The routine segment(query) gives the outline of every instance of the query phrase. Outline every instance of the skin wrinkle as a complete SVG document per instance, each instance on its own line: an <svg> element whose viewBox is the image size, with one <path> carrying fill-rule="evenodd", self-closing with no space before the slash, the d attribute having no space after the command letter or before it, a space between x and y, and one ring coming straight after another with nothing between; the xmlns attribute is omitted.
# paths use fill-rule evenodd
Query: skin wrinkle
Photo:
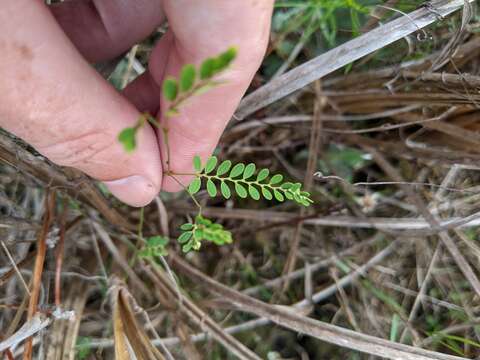
<svg viewBox="0 0 480 360"><path fill-rule="evenodd" d="M37 150L41 153L46 153L55 158L58 164L64 166L69 166L73 167L82 162L88 162L88 159L93 158L100 153L100 152L110 148L115 142L115 137L110 136L105 132L100 132L96 129L84 134L49 145L43 146L37 146Z"/></svg>

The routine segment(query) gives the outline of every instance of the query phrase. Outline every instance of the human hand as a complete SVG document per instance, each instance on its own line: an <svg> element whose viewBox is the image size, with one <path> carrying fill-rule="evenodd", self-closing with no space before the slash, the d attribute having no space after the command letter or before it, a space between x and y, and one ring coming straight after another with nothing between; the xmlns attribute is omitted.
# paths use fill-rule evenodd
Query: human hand
<svg viewBox="0 0 480 360"><path fill-rule="evenodd" d="M231 69L225 73L226 84L194 98L182 108L180 115L169 121L170 165L176 173L191 172L192 157L197 154L205 159L212 151L261 62L268 40L273 0L72 0L48 7L40 0L16 0L3 3L0 13L0 48L3 54L0 58L0 126L28 142L42 154L59 165L74 167L103 182L117 198L133 206L143 206L150 202L160 190L176 191L180 188L171 178L162 176L166 158L166 149L161 135L149 126L143 127L138 134L138 144L135 152L127 154L117 140L120 131L136 123L142 111L156 113L161 122L163 102L159 86L167 75L176 75L185 63L200 64L205 58L218 54L233 45L238 48L239 54ZM100 62L116 57L147 36L166 19L169 21L169 31L156 45L150 57L148 71L134 81L120 94L94 71L88 63Z"/></svg>

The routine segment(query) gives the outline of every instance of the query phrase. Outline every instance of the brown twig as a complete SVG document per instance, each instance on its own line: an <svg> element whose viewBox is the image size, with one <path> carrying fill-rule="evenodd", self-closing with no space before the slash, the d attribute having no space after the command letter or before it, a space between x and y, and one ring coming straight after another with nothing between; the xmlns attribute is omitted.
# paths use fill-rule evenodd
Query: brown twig
<svg viewBox="0 0 480 360"><path fill-rule="evenodd" d="M58 309L61 305L61 275L64 253L64 249L66 229L66 219L68 211L68 203L65 198L63 201L63 209L60 221L60 229L59 240L57 246L55 257L56 257L55 278L55 304Z"/></svg>
<svg viewBox="0 0 480 360"><path fill-rule="evenodd" d="M37 310L37 308L42 280L43 269L47 247L46 242L49 230L54 217L55 201L55 193L47 191L45 198L45 213L42 228L38 235L37 248L37 252L34 267L34 272L33 274L31 294L28 308L27 317L28 321L32 320ZM32 350L33 340L31 337L26 340L23 358L25 360L31 360L32 356Z"/></svg>

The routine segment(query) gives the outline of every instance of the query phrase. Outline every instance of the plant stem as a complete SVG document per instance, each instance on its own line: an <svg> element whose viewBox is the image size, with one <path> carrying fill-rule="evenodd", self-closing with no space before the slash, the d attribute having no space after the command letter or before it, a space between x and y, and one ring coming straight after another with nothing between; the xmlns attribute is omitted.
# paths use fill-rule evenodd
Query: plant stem
<svg viewBox="0 0 480 360"><path fill-rule="evenodd" d="M195 204L199 209L199 214L197 215L201 215L202 211L202 207L201 205L195 197L195 196L190 193L187 188L181 181L176 178L174 174L170 173L169 176L171 176L183 189L191 198Z"/></svg>

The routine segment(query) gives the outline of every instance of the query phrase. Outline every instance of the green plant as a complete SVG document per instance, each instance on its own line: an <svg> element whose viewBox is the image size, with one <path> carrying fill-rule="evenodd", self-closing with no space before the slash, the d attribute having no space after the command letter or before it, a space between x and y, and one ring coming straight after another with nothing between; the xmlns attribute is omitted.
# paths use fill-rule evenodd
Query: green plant
<svg viewBox="0 0 480 360"><path fill-rule="evenodd" d="M79 336L77 340L76 347L76 358L80 360L82 360L87 359L90 355L92 351L91 343L91 339L88 337Z"/></svg>
<svg viewBox="0 0 480 360"><path fill-rule="evenodd" d="M284 9L280 16L276 14L277 22L273 21L279 30L287 34L306 26L305 34L309 37L319 30L329 46L335 46L338 29L338 21L345 17L339 16L338 12L344 9L348 11L353 35L356 36L360 34L360 23L359 14L364 14L368 12L367 7L354 0L288 0L286 1L277 1L275 5L276 9Z"/></svg>
<svg viewBox="0 0 480 360"><path fill-rule="evenodd" d="M280 202L287 200L292 200L304 206L308 206L313 202L310 198L310 193L301 190L302 184L300 183L283 182L283 175L277 174L270 177L270 171L264 168L256 172L256 165L252 163L247 164L239 163L233 166L231 160L224 160L217 168L218 160L215 156L210 157L203 167L200 159L197 155L193 161L195 172L195 178L189 186L189 192L193 195L197 193L200 189L203 181L205 183L208 194L212 197L217 196L217 187L216 183L220 184L220 193L228 200L232 194L232 190L241 198L245 198L250 197L255 200L259 200L262 196L267 200L275 199Z"/></svg>
<svg viewBox="0 0 480 360"><path fill-rule="evenodd" d="M185 223L180 227L181 233L177 240L181 245L184 252L199 250L203 241L208 241L220 246L232 243L232 234L221 225L213 222L202 215L202 207L195 197L204 184L210 197L215 197L219 194L228 199L234 194L241 198L276 200L280 202L290 200L307 207L313 202L310 197L310 193L303 191L300 183L286 182L281 174L270 175L269 169L257 169L256 165L252 163L246 165L242 163L233 165L229 159L219 163L218 158L211 155L203 165L199 156L194 156L192 173L178 174L170 169L170 152L168 140L168 122L159 123L151 114L143 113L134 126L124 129L117 138L127 152L134 151L137 145L136 138L137 133L147 122L161 130L167 151L165 175L170 176L183 186L186 191L198 207L198 213L195 217L193 222ZM231 48L218 56L206 59L197 70L194 65L188 64L182 68L178 79L169 76L163 83L163 95L169 105L165 112L166 119L174 117L179 114L181 106L191 98L202 94L212 88L221 84L215 77L230 67L237 54L235 48ZM139 256L150 258L167 255L168 239L160 236L154 236L146 240L146 244L139 252ZM194 178L188 187L182 184L176 177L178 175L189 175Z"/></svg>
<svg viewBox="0 0 480 360"><path fill-rule="evenodd" d="M169 242L169 239L165 237L157 235L158 236L153 236L146 239L146 243L144 247L139 251L138 256L142 258L154 258L160 256L165 256L169 254L166 248Z"/></svg>
<svg viewBox="0 0 480 360"><path fill-rule="evenodd" d="M196 215L194 223L185 223L179 229L183 231L178 239L178 243L183 244L182 249L185 253L191 250L199 250L201 246L201 242L205 240L212 242L219 246L232 243L233 239L231 233L223 228L221 224L214 223L200 215Z"/></svg>

